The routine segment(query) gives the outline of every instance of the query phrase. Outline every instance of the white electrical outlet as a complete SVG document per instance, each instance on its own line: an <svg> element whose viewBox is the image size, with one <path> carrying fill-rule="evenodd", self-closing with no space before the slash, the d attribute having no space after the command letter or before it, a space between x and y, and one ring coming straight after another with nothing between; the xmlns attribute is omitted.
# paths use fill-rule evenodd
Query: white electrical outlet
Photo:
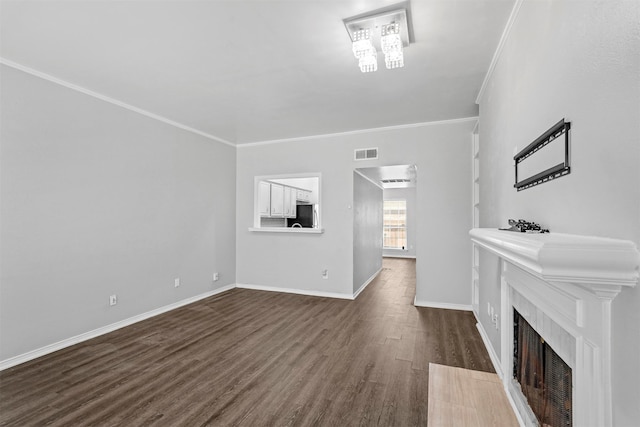
<svg viewBox="0 0 640 427"><path fill-rule="evenodd" d="M496 330L500 329L499 328L498 315L497 312L494 316L494 321Z"/></svg>
<svg viewBox="0 0 640 427"><path fill-rule="evenodd" d="M180 278L175 278L174 283L174 287L179 287L180 285Z"/></svg>
<svg viewBox="0 0 640 427"><path fill-rule="evenodd" d="M116 305L117 303L117 295L114 294L109 297L109 305L112 306Z"/></svg>
<svg viewBox="0 0 640 427"><path fill-rule="evenodd" d="M328 279L328 270L326 269L325 268L322 272L322 278L324 279Z"/></svg>
<svg viewBox="0 0 640 427"><path fill-rule="evenodd" d="M214 273L213 274L213 281L218 281L219 279L219 274L220 273L216 272Z"/></svg>

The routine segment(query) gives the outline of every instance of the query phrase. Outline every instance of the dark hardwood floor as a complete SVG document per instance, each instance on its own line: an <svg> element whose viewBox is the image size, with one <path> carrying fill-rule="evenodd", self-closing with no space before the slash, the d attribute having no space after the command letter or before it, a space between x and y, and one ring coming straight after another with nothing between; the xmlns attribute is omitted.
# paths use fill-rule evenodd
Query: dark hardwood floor
<svg viewBox="0 0 640 427"><path fill-rule="evenodd" d="M413 307L415 284L415 260L385 259L383 271L355 301L236 289L147 320L4 371L0 373L0 425L17 426L54 425L58 426L95 425L135 426L214 425L322 425L331 426L376 425L388 426L427 425L429 362L492 372L492 365L475 326L475 318L471 312Z"/></svg>

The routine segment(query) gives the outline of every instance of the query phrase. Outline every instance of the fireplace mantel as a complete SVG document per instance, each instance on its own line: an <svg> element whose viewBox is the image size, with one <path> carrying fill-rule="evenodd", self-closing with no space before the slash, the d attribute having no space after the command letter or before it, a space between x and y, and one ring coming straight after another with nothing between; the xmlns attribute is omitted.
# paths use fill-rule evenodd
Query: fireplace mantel
<svg viewBox="0 0 640 427"><path fill-rule="evenodd" d="M640 253L633 242L599 237L554 233L535 234L512 232L494 229L477 228L470 231L472 241L541 279L554 284L570 283L579 284L597 295L615 297L624 286L634 286L638 283L640 259Z"/></svg>
<svg viewBox="0 0 640 427"><path fill-rule="evenodd" d="M635 287L639 280L640 252L632 241L555 233L534 234L477 228L470 231L471 239L476 245L497 255L501 261L500 287L501 291L500 312L500 359L496 369L502 377L507 392L513 400L515 409L525 426L538 425L522 399L516 382L509 376L513 363L513 309L517 310L573 370L573 406L574 426L612 426L611 389L611 375L612 301L624 287ZM485 339L488 348L492 344Z"/></svg>

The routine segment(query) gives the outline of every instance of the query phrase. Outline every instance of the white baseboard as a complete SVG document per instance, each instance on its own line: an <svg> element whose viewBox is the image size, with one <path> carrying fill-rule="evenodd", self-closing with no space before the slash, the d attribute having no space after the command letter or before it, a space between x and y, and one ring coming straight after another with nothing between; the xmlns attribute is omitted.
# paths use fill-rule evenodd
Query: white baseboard
<svg viewBox="0 0 640 427"><path fill-rule="evenodd" d="M11 358L0 361L0 371L4 370L65 348L88 340L114 331L141 321L209 297L235 288L236 284L232 284L176 302L132 317L117 322L73 337L65 339Z"/></svg>
<svg viewBox="0 0 640 427"><path fill-rule="evenodd" d="M503 374L501 365L500 360L493 347L484 328L482 324L478 321L476 324L476 327L478 330L491 360L495 370L500 379L503 380Z"/></svg>
<svg viewBox="0 0 640 427"><path fill-rule="evenodd" d="M311 290L306 290L290 288L284 288L261 285L249 284L237 284L236 287L242 289L260 290L262 291L277 292L297 294L302 295L323 297L345 299L353 300L354 298L353 294L328 292Z"/></svg>
<svg viewBox="0 0 640 427"><path fill-rule="evenodd" d="M417 297L414 300L414 306L421 307L437 308L446 309L468 311L472 311L472 305L445 303L418 300Z"/></svg>
<svg viewBox="0 0 640 427"><path fill-rule="evenodd" d="M360 293L375 279L382 270L382 267L376 272L362 285L360 287L353 295L353 299L355 300Z"/></svg>
<svg viewBox="0 0 640 427"><path fill-rule="evenodd" d="M414 255L405 255L387 254L383 254L383 258L397 258L412 259L416 259L416 256Z"/></svg>

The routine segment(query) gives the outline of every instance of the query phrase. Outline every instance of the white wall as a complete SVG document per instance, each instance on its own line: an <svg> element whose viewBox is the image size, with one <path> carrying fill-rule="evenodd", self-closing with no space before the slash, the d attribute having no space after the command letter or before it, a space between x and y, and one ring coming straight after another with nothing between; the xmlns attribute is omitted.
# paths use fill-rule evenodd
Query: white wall
<svg viewBox="0 0 640 427"><path fill-rule="evenodd" d="M4 360L175 302L199 295L235 282L235 148L218 143L11 68L2 65L1 134L1 213L0 360ZM110 308L108 303L110 294L118 294L118 304ZM214 288L211 280L214 270L221 274ZM175 277L180 277L183 285L174 289Z"/></svg>
<svg viewBox="0 0 640 427"><path fill-rule="evenodd" d="M390 200L405 200L407 209L406 225L407 245L404 250L383 248L383 256L400 257L415 257L416 251L416 228L417 214L416 191L416 187L412 187L408 188L388 188L383 190L383 197L385 201Z"/></svg>
<svg viewBox="0 0 640 427"><path fill-rule="evenodd" d="M492 306L495 312L501 315L501 279L500 258L496 255L484 249L479 248L479 281L480 285L479 292L479 298L477 318L482 325L496 355L501 355L501 338L500 331L494 327L488 307L488 303Z"/></svg>
<svg viewBox="0 0 640 427"><path fill-rule="evenodd" d="M354 294L378 272L382 267L383 210L383 189L358 173L354 171L353 176L354 199L353 204L354 219L353 238L353 290Z"/></svg>
<svg viewBox="0 0 640 427"><path fill-rule="evenodd" d="M469 153L474 120L465 120L438 124L313 138L272 144L241 146L237 154L237 283L286 288L299 291L332 293L350 296L353 290L353 170L357 168L404 164L417 164L419 180L416 209L421 213L416 232L417 266L417 296L420 301L470 305L470 267L470 242L467 231L471 228L471 162ZM324 235L299 235L249 232L253 216L253 176L302 173L322 172L321 194ZM353 149L379 147L379 160L353 161ZM329 269L329 277L326 281L320 277L323 269Z"/></svg>
<svg viewBox="0 0 640 427"><path fill-rule="evenodd" d="M601 236L631 240L640 245L640 5L634 1L524 1L487 88L480 101L480 202L482 227L505 226L508 218L522 218L539 223L555 232ZM621 293L613 303L613 390L614 424L618 426L636 425L640 417L640 358L640 285ZM519 192L513 188L513 156L516 149L521 149L562 118L571 122L571 175ZM482 321L486 330L491 326Z"/></svg>

